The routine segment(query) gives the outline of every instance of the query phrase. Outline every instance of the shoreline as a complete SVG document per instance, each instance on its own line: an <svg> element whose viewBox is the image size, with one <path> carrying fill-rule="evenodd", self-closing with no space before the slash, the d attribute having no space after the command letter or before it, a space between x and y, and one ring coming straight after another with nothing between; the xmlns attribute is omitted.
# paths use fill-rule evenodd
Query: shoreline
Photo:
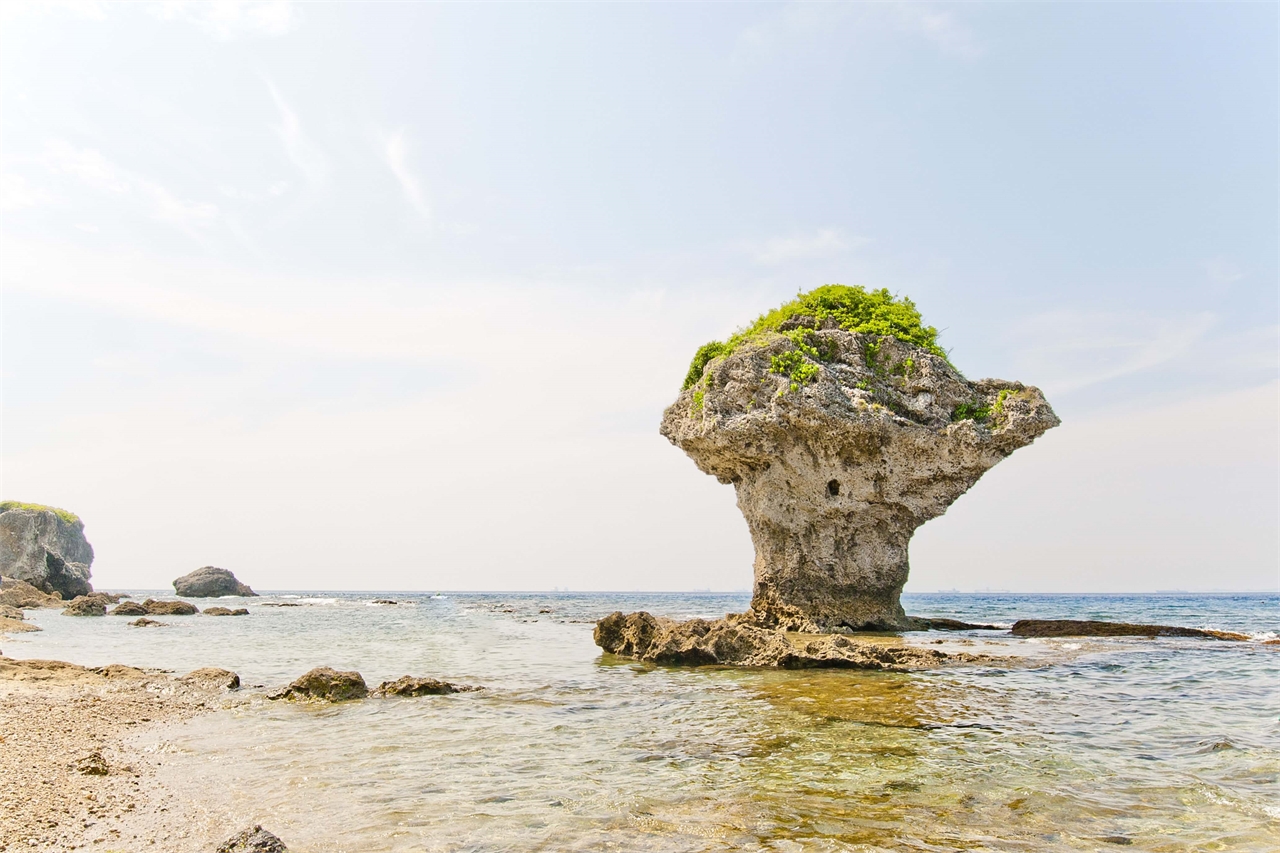
<svg viewBox="0 0 1280 853"><path fill-rule="evenodd" d="M0 777L17 783L0 787L0 850L70 850L89 845L101 850L133 850L171 842L174 818L181 818L181 805L153 783L161 759L135 747L136 734L236 705L228 689L239 680L227 670L203 669L177 678L167 673L116 664L93 668L57 661L0 657Z"/></svg>

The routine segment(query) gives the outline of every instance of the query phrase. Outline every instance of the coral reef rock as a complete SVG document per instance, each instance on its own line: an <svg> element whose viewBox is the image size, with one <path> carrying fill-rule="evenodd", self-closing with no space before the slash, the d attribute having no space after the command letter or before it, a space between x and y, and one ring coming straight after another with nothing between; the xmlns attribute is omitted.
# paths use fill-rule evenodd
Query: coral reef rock
<svg viewBox="0 0 1280 853"><path fill-rule="evenodd" d="M755 613L733 614L718 620L693 619L681 623L644 612L628 614L616 612L598 621L594 634L595 643L608 653L654 663L678 665L724 665L798 668L838 668L904 671L958 664L991 663L997 659L984 655L948 654L935 650L860 640L841 634L820 634L789 632L755 623Z"/></svg>
<svg viewBox="0 0 1280 853"><path fill-rule="evenodd" d="M89 593L91 594L78 596L69 603L63 611L63 615L74 616L106 616L106 606L111 603L110 597L99 593Z"/></svg>
<svg viewBox="0 0 1280 853"><path fill-rule="evenodd" d="M229 839L217 848L216 853L287 853L287 848L279 838L259 825L256 825L241 832Z"/></svg>
<svg viewBox="0 0 1280 853"><path fill-rule="evenodd" d="M197 607L187 602L168 600L156 600L148 598L142 604L148 615L192 615L200 612Z"/></svg>
<svg viewBox="0 0 1280 853"><path fill-rule="evenodd" d="M127 624L132 627L167 627L167 623L165 623L144 617L142 617Z"/></svg>
<svg viewBox="0 0 1280 853"><path fill-rule="evenodd" d="M368 694L367 685L359 672L351 671L339 671L326 667L318 667L309 671L286 687L269 695L268 699L309 699L333 702L345 701L365 698Z"/></svg>
<svg viewBox="0 0 1280 853"><path fill-rule="evenodd" d="M205 616L242 616L250 614L248 608L237 608L233 609L217 606L207 608L203 611Z"/></svg>
<svg viewBox="0 0 1280 853"><path fill-rule="evenodd" d="M444 695L461 692L473 692L482 688L466 685L461 685L430 678L415 677L406 675L394 681L383 682L371 694L379 696L407 696L414 697L428 695Z"/></svg>
<svg viewBox="0 0 1280 853"><path fill-rule="evenodd" d="M257 595L249 586L238 581L231 571L211 566L205 566L174 580L173 585L177 595L191 597L210 597L233 596L252 597Z"/></svg>
<svg viewBox="0 0 1280 853"><path fill-rule="evenodd" d="M664 413L660 433L690 456L701 471L734 486L755 547L753 610L756 623L792 630L819 631L899 630L917 627L900 606L900 593L909 575L908 544L917 527L942 513L989 469L1060 422L1038 388L992 378L970 382L934 351L891 337L848 331L810 317L793 317L778 330L745 339L727 354L707 360L700 375ZM804 352L784 331L800 331Z"/></svg>
<svg viewBox="0 0 1280 853"><path fill-rule="evenodd" d="M85 538L83 521L65 510L4 500L0 505L0 575L27 582L45 593L58 593L64 598L69 599L92 592L90 566L94 557L93 549Z"/></svg>
<svg viewBox="0 0 1280 853"><path fill-rule="evenodd" d="M1032 619L1016 621L1010 630L1013 635L1021 637L1134 636L1150 638L1159 637L1177 637L1241 641L1250 639L1247 635L1231 632L1170 626L1112 622L1089 620L1045 620Z"/></svg>
<svg viewBox="0 0 1280 853"><path fill-rule="evenodd" d="M110 611L110 615L123 616L141 616L148 615L150 611L144 604L132 601L126 601L119 604Z"/></svg>
<svg viewBox="0 0 1280 853"><path fill-rule="evenodd" d="M195 670L181 677L180 681L189 684L195 684L210 688L233 690L239 689L241 682L237 673L225 669L213 667L208 667Z"/></svg>

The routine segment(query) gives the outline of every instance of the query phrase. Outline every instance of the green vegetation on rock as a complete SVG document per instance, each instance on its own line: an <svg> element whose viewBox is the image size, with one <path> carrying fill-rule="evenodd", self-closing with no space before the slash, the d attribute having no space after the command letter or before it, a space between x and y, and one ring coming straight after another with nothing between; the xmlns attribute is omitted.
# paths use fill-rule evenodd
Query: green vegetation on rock
<svg viewBox="0 0 1280 853"><path fill-rule="evenodd" d="M0 512L13 510L46 511L54 514L65 523L73 525L81 523L80 517L71 512L60 508L44 505L10 500L0 501Z"/></svg>
<svg viewBox="0 0 1280 853"><path fill-rule="evenodd" d="M724 342L714 341L698 348L681 390L688 389L701 380L708 365L714 358L728 356L744 344L762 341L773 335L785 335L793 344L792 350L773 357L770 371L790 377L792 390L816 378L820 370L816 362L828 360L830 355L819 349L810 330L823 326L830 318L840 328L851 332L894 337L945 359L947 354L936 344L937 328L924 325L920 314L914 303L907 297L896 297L884 288L869 291L858 286L826 285L798 295L796 299L762 315L751 325L737 332ZM799 327L783 331L781 327L794 317Z"/></svg>

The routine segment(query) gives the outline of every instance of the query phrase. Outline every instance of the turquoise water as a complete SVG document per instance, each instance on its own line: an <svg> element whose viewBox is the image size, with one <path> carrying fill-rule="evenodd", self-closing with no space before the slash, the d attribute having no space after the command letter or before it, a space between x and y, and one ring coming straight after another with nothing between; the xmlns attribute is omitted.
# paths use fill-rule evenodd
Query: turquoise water
<svg viewBox="0 0 1280 853"><path fill-rule="evenodd" d="M679 618L742 610L747 596L624 594L300 594L247 599L248 618L166 617L167 629L130 629L126 619L74 619L47 610L31 613L45 632L7 638L4 653L96 664L119 661L183 671L210 664L235 669L247 685L278 685L319 664L361 671L371 684L408 673L483 685L480 693L311 707L252 699L227 711L146 736L141 746L164 755L161 781L179 795L202 803L202 818L189 825L191 850L228 835L226 827L261 821L300 851L751 850L1280 850L1280 646L1191 640L1018 640L1000 632L905 635L910 642L1014 656L1011 664L911 674L659 668L602 657L590 639L594 619L614 610L644 609ZM1023 616L1115 619L1227 629L1268 639L1280 625L1278 596L1044 596L904 595L908 613L1004 624ZM394 598L402 604L372 607L372 598Z"/></svg>

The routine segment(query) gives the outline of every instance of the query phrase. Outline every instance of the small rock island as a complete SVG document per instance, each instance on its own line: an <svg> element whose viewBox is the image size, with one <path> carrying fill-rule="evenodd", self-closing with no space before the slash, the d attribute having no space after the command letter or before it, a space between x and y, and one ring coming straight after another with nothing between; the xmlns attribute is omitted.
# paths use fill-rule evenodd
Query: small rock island
<svg viewBox="0 0 1280 853"><path fill-rule="evenodd" d="M690 456L699 469L734 487L755 547L753 599L748 613L729 618L735 629L759 629L810 634L920 627L904 613L899 598L909 572L908 544L916 528L942 513L992 467L1060 422L1038 388L1000 379L967 380L950 362L912 301L884 291L830 284L798 296L722 342L711 342L697 351L677 399L664 413L660 433ZM624 632L616 613L606 629L597 628L597 641L607 650ZM669 626L655 625L641 634L660 636ZM651 657L631 644L631 656ZM713 634L721 625L706 623Z"/></svg>
<svg viewBox="0 0 1280 853"><path fill-rule="evenodd" d="M205 566L176 579L172 582L177 594L181 596L202 598L229 596L256 597L257 595L249 586L239 581L231 571L213 566Z"/></svg>

